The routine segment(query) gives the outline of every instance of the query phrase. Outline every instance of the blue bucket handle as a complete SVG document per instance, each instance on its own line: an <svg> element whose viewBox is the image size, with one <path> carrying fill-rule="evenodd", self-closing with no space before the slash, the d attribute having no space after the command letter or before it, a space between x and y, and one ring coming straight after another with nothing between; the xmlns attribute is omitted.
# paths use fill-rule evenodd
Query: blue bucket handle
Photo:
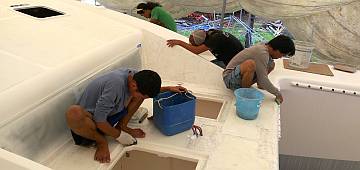
<svg viewBox="0 0 360 170"><path fill-rule="evenodd" d="M163 109L163 108L160 103L162 100L166 100L171 98L179 94L182 94L180 93L174 93L174 94L168 97L162 98L159 99L154 102L157 102L159 107L162 109ZM188 91L183 94L188 98L192 99L193 101L195 98L195 97L187 95L190 94L192 95L192 91Z"/></svg>
<svg viewBox="0 0 360 170"><path fill-rule="evenodd" d="M260 101L259 99L259 103L255 106L258 108L260 108L261 105L264 100L265 99L261 99ZM236 103L234 103L234 106L236 106Z"/></svg>
<svg viewBox="0 0 360 170"><path fill-rule="evenodd" d="M257 107L260 107L262 102L265 100L263 99L259 100L259 103L257 105ZM233 104L236 105L236 104L237 103Z"/></svg>

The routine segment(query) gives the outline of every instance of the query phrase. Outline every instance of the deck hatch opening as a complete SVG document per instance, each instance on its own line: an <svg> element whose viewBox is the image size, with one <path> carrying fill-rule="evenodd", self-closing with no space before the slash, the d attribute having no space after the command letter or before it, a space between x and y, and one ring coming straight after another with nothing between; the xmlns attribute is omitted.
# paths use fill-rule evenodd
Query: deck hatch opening
<svg viewBox="0 0 360 170"><path fill-rule="evenodd" d="M135 170L139 169L158 170L196 170L196 167L198 163L197 159L192 161L174 157L170 155L158 154L144 151L136 150L132 150L126 152L113 167L112 170Z"/></svg>
<svg viewBox="0 0 360 170"><path fill-rule="evenodd" d="M31 7L17 8L13 10L15 10L22 13L38 18L45 18L54 16L63 15L65 14L62 12L57 11L43 6L33 6Z"/></svg>
<svg viewBox="0 0 360 170"><path fill-rule="evenodd" d="M221 110L222 106L223 106L223 102L209 99L201 98L197 98L196 101L196 116L198 116L213 119L217 119Z"/></svg>

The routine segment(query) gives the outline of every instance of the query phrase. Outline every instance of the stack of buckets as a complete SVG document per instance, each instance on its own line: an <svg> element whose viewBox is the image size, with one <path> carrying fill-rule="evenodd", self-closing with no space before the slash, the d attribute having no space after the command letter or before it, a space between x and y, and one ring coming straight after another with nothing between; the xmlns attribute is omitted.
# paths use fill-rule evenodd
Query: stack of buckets
<svg viewBox="0 0 360 170"><path fill-rule="evenodd" d="M289 59L289 64L290 66L302 69L305 69L309 67L312 54L312 52L315 46L313 43L304 41L294 41L296 50L296 54Z"/></svg>
<svg viewBox="0 0 360 170"><path fill-rule="evenodd" d="M264 98L264 94L258 90L253 88L239 88L234 91L234 93L236 97L236 112L239 117L246 120L252 120L257 118L260 107L261 104Z"/></svg>

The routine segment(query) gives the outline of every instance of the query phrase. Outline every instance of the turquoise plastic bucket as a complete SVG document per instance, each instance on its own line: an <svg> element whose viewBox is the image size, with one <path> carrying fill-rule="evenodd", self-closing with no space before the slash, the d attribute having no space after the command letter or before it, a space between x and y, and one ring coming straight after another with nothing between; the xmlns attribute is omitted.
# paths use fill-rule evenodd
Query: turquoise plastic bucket
<svg viewBox="0 0 360 170"><path fill-rule="evenodd" d="M253 88L239 88L234 91L234 93L236 97L236 112L239 117L243 119L250 120L256 119L257 118L260 106L264 98L264 94L258 90Z"/></svg>

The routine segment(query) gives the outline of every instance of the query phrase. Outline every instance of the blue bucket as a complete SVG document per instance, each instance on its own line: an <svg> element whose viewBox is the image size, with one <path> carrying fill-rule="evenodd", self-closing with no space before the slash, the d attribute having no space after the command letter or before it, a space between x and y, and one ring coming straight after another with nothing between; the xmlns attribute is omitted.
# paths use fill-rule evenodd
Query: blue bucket
<svg viewBox="0 0 360 170"><path fill-rule="evenodd" d="M182 93L164 92L154 97L153 104L154 122L156 127L164 134L168 136L174 135L181 132L191 129L194 123L195 119L195 109L196 97L189 93Z"/></svg>
<svg viewBox="0 0 360 170"><path fill-rule="evenodd" d="M239 117L243 119L250 120L256 119L257 118L260 106L264 98L264 94L258 90L253 88L239 88L234 91L234 93L236 97L236 112Z"/></svg>

